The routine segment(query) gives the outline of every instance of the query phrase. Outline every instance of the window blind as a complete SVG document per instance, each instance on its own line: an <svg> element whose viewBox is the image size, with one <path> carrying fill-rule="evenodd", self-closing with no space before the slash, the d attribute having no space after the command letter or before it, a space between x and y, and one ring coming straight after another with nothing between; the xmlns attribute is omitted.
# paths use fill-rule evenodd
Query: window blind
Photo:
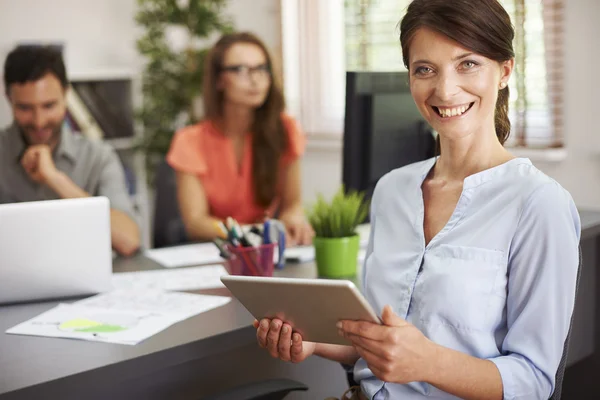
<svg viewBox="0 0 600 400"><path fill-rule="evenodd" d="M563 147L563 40L564 0L499 0L511 17L515 30L515 40L513 44L516 54L516 67L510 82L510 116L512 124L512 130L508 145L532 147ZM400 71L405 69L402 63L398 23L405 12L410 0L345 0L345 35L346 69L356 71Z"/></svg>

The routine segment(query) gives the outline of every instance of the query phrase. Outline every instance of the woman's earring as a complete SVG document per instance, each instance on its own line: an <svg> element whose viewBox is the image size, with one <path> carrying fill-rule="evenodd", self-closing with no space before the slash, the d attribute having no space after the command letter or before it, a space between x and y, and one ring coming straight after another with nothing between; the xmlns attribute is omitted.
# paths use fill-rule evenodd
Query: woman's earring
<svg viewBox="0 0 600 400"><path fill-rule="evenodd" d="M505 82L501 82L500 85L500 89L504 89L506 87L506 83Z"/></svg>

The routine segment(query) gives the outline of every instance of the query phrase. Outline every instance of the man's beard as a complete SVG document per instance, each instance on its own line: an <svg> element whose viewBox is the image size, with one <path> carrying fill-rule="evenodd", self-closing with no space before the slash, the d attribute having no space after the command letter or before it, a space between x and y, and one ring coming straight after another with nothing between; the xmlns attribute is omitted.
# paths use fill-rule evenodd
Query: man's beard
<svg viewBox="0 0 600 400"><path fill-rule="evenodd" d="M63 119L60 123L49 123L45 125L42 129L36 129L36 127L32 125L17 125L25 142L28 146L45 144L52 147L59 142L62 130L62 126L64 121ZM51 130L51 133L49 137L45 139L37 139L35 132L41 130Z"/></svg>

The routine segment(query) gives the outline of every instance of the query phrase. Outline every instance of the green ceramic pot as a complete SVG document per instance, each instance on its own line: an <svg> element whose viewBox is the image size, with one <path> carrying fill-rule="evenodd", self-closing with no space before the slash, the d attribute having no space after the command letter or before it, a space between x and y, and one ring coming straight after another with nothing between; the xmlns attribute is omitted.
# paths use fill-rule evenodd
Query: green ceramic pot
<svg viewBox="0 0 600 400"><path fill-rule="evenodd" d="M358 234L354 236L341 238L330 238L314 237L313 242L315 249L315 258L319 276L326 278L352 278L356 276L357 270L357 261L360 244L360 238Z"/></svg>

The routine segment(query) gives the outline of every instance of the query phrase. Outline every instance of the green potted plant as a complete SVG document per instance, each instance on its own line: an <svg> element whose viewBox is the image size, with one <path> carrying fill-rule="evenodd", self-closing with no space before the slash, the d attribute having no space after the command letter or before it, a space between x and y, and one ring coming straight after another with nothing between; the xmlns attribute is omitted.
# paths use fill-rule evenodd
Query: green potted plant
<svg viewBox="0 0 600 400"><path fill-rule="evenodd" d="M308 218L315 232L313 243L315 248L315 258L319 276L329 278L351 278L356 276L358 255L360 244L360 238L356 231L357 226L363 222L368 214L369 206L365 200L364 193L352 191L347 193L342 186L330 201L326 201L322 195L318 195L317 200L308 210Z"/></svg>

